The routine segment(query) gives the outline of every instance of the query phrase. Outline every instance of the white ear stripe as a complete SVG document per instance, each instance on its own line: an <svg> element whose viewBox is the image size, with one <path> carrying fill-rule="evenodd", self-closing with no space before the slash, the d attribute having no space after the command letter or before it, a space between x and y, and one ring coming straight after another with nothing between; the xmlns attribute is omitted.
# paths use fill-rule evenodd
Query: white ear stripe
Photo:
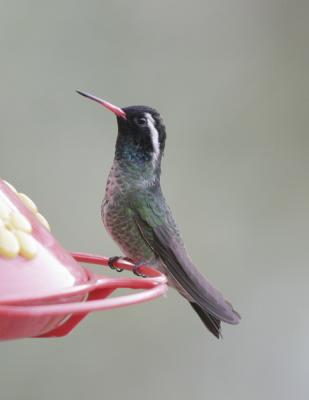
<svg viewBox="0 0 309 400"><path fill-rule="evenodd" d="M149 113L145 113L145 116L147 120L148 126L150 130L151 134L151 138L154 151L153 154L153 162L155 162L157 161L160 154L160 147L159 138L159 134L155 126L155 122L151 114Z"/></svg>

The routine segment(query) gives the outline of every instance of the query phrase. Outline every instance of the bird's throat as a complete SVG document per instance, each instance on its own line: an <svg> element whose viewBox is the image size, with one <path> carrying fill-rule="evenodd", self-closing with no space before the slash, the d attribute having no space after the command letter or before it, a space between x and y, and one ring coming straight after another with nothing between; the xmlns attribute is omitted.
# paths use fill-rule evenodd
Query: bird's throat
<svg viewBox="0 0 309 400"><path fill-rule="evenodd" d="M107 186L111 186L118 191L125 192L135 190L140 190L148 188L152 186L160 185L160 167L154 167L151 162L141 164L124 159L118 160L115 158L112 166L110 172L107 184Z"/></svg>

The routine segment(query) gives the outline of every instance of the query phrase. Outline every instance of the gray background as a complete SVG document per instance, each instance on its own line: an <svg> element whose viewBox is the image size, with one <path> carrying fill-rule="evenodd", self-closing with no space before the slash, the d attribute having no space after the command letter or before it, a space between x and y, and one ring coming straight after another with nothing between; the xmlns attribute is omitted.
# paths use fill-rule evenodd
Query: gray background
<svg viewBox="0 0 309 400"><path fill-rule="evenodd" d="M52 226L53 233L67 248L116 255L120 253L101 226L100 204L114 150L116 127L112 114L75 94L74 88L89 91L118 105L147 104L159 109L167 124L168 137L162 180L164 190L180 226L192 258L241 313L243 318L240 326L223 326L224 341L217 341L208 333L183 299L171 290L166 298L135 307L92 315L69 337L56 340L26 340L0 344L0 400L39 399L238 399L309 399L308 366L309 349L308 284L309 191L308 186L309 65L308 44L309 24L308 1L136 1L2 1L0 5L1 93L0 98L1 117L0 174L34 199Z"/></svg>

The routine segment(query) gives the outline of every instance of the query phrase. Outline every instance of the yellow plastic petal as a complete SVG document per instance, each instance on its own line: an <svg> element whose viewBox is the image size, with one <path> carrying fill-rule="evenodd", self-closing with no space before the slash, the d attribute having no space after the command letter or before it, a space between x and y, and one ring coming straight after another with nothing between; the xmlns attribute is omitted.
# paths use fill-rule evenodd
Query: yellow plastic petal
<svg viewBox="0 0 309 400"><path fill-rule="evenodd" d="M0 230L3 229L5 229L5 224L3 220L1 218L0 221Z"/></svg>
<svg viewBox="0 0 309 400"><path fill-rule="evenodd" d="M8 207L3 200L0 199L0 219L5 220L9 218L9 215L10 211Z"/></svg>
<svg viewBox="0 0 309 400"><path fill-rule="evenodd" d="M19 198L20 198L25 205L34 213L38 212L37 207L33 201L26 195L22 193L18 193Z"/></svg>
<svg viewBox="0 0 309 400"><path fill-rule="evenodd" d="M24 215L17 211L13 211L10 218L10 223L15 229L23 231L29 233L31 233L32 229L32 227L30 223L26 217Z"/></svg>
<svg viewBox="0 0 309 400"><path fill-rule="evenodd" d="M28 259L30 259L34 258L37 253L37 246L36 242L32 236L22 231L16 231L15 234L18 240L20 247L20 252L19 250L20 255Z"/></svg>
<svg viewBox="0 0 309 400"><path fill-rule="evenodd" d="M19 242L18 241L14 234L10 231L4 228L0 230L0 256L2 256L8 258L13 258L17 256L19 252L20 248Z"/></svg>
<svg viewBox="0 0 309 400"><path fill-rule="evenodd" d="M45 217L41 214L40 213L36 213L36 216L38 219L43 225L46 229L50 231L51 229L49 224Z"/></svg>

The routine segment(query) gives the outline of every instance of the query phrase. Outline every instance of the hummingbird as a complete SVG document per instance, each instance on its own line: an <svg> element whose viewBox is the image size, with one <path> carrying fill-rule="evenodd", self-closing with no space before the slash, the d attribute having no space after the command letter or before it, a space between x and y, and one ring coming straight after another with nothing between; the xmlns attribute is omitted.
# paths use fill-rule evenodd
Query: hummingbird
<svg viewBox="0 0 309 400"><path fill-rule="evenodd" d="M178 227L162 192L160 183L161 163L165 147L166 135L166 129L160 114L153 108L146 106L130 106L121 108L88 93L76 91L81 95L98 103L115 114L117 119L118 129L114 158L108 178L104 197L101 208L101 216L106 229L119 246L126 258L132 261L134 265L133 272L140 276L139 270L142 265L149 265L166 275L169 286L173 287L187 300L211 333L219 339L221 336L221 321L231 324L237 324L240 320L240 316L233 308L230 302L226 301L220 292L211 285L198 270L191 260L187 252ZM110 263L111 268L114 260L120 257L111 257Z"/></svg>

